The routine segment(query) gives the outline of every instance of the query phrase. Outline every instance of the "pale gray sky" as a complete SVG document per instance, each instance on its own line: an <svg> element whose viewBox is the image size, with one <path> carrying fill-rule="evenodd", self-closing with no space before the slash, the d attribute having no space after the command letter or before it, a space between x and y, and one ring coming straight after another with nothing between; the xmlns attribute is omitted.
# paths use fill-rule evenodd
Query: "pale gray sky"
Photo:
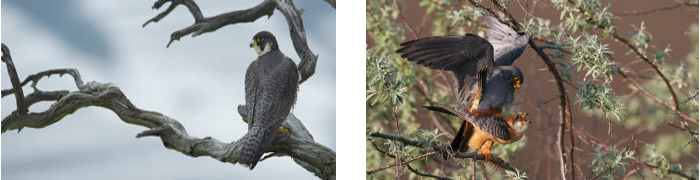
<svg viewBox="0 0 700 180"><path fill-rule="evenodd" d="M78 68L84 80L116 84L138 108L160 112L181 122L191 135L201 137L209 136L224 141L233 141L245 134L247 128L236 111L237 105L244 103L243 80L245 69L256 56L248 45L253 35L264 29L275 34L284 53L298 63L299 58L293 48L285 19L278 10L270 19L264 17L254 22L227 26L216 31L193 38L187 36L165 48L171 33L192 24L193 18L184 6L179 7L160 22L141 28L144 22L167 8L168 4L160 10L150 10L154 1L133 0L123 1L55 0L4 0L2 6L2 42L9 46L21 79L39 71L56 68ZM43 129L26 128L19 133L15 131L2 134L2 179L9 179L219 179L315 179L313 175L294 163L290 158L272 158L258 164L253 172L240 166L223 163L207 157L192 158L175 151L164 148L159 138L150 137L137 139L133 136L146 128L123 123L109 110L94 107L80 110L53 125ZM303 19L309 44L314 53L320 54L315 76L300 86L299 98L293 113L302 120L317 141L335 150L335 26L335 10L323 1L296 1L297 7L305 9ZM197 2L205 16L252 7L260 1L239 1L207 0ZM46 90L75 89L70 78L52 77L41 81L39 88ZM2 117L6 116L15 108L13 96L2 98ZM2 70L2 89L11 88L4 64ZM34 105L30 110L39 111L46 109L49 103ZM25 92L31 92L31 88L25 88Z"/></svg>

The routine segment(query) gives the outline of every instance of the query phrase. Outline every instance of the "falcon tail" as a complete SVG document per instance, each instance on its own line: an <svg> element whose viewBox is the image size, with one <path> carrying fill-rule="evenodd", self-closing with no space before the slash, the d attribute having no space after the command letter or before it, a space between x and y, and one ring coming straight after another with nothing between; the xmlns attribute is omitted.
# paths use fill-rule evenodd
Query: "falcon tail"
<svg viewBox="0 0 700 180"><path fill-rule="evenodd" d="M248 136L248 138L243 138L244 140L240 153L238 157L238 161L245 166L248 166L250 170L254 169L254 168L259 161L262 156L266 151L267 147L261 149L262 139L263 141L262 133L249 133L245 136Z"/></svg>
<svg viewBox="0 0 700 180"><path fill-rule="evenodd" d="M468 145L467 144L473 133L474 129L473 125L470 123L466 121L462 121L460 128L454 138L450 145L451 145L453 151L462 152L466 151L468 149Z"/></svg>

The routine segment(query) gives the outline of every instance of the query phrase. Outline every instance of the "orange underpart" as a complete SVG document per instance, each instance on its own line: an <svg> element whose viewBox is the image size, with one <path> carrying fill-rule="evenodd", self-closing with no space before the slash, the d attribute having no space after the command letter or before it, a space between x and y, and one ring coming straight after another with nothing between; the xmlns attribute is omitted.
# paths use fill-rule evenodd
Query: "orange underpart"
<svg viewBox="0 0 700 180"><path fill-rule="evenodd" d="M491 109L481 110L475 110L471 111L471 114L476 117L487 116L491 116L502 117L500 113L501 113L501 109L499 108L489 108Z"/></svg>

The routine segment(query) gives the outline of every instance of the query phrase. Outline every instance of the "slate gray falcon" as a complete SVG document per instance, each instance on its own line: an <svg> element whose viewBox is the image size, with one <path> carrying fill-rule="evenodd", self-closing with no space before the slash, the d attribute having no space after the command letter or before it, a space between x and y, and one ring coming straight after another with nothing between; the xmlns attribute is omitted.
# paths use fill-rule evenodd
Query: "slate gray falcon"
<svg viewBox="0 0 700 180"><path fill-rule="evenodd" d="M288 115L296 100L299 80L299 73L294 62L280 51L276 39L273 34L267 31L261 31L254 36L250 47L254 49L259 57L251 63L246 71L245 82L245 95L247 112L248 130L247 134L242 139L243 143L238 160L242 164L248 166L252 170L265 152L266 152L275 136L279 127Z"/></svg>
<svg viewBox="0 0 700 180"><path fill-rule="evenodd" d="M495 17L485 17L487 28L487 39L471 34L463 36L440 36L421 38L401 43L402 48L397 51L402 57L432 69L451 71L456 80L454 88L457 92L457 100L467 106L467 111L476 117L487 116L501 117L500 113L503 106L512 102L514 97L514 89L519 88L524 81L522 73L517 67L511 65L522 53L529 39L528 35L519 35L508 26L499 22ZM470 136L466 132L473 128L472 124L464 121L451 145L454 149L465 146Z"/></svg>

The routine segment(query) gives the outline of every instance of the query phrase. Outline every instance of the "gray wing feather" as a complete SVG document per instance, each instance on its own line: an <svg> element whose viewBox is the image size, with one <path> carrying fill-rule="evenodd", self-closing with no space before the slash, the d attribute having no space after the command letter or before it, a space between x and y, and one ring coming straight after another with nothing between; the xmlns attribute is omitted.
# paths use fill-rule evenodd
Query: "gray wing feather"
<svg viewBox="0 0 700 180"><path fill-rule="evenodd" d="M468 34L464 36L441 36L421 38L405 42L401 44L402 48L397 51L402 57L432 69L444 70L451 71L457 80L455 88L457 89L460 102L468 102L469 93L474 84L478 84L480 88L485 84L488 73L494 66L493 46L485 39L472 34Z"/></svg>
<svg viewBox="0 0 700 180"><path fill-rule="evenodd" d="M492 116L480 116L482 117L478 117L474 118L474 123L477 127L483 131L488 133L500 139L504 140L508 140L510 139L510 135L508 131L508 126L503 118L496 117Z"/></svg>
<svg viewBox="0 0 700 180"><path fill-rule="evenodd" d="M505 24L503 24L497 19L493 17L487 16L483 18L485 18L487 27L486 32L486 38L493 46L494 50L494 54L495 66L508 66L512 64L524 51L525 47L529 40L529 36L525 35L520 35L511 28Z"/></svg>
<svg viewBox="0 0 700 180"><path fill-rule="evenodd" d="M296 66L293 61L280 52L270 52L260 57L256 62L252 63L246 75L246 100L248 111L248 120L249 128L245 138L246 141L243 146L239 158L239 163L251 165L252 170L259 160L269 147L279 127L286 118L296 100L299 77Z"/></svg>

